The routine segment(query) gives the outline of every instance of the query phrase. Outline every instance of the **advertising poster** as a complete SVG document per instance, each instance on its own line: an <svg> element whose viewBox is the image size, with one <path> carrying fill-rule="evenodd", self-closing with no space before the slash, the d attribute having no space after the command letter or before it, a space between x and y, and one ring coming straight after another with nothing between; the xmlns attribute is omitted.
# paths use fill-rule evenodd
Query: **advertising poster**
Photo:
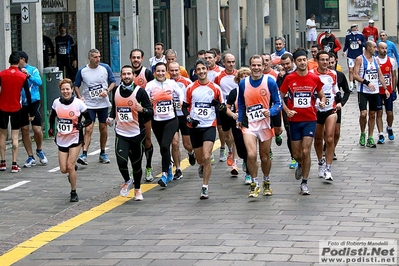
<svg viewBox="0 0 399 266"><path fill-rule="evenodd" d="M369 19L378 20L378 0L349 0L348 3L348 20L367 20Z"/></svg>

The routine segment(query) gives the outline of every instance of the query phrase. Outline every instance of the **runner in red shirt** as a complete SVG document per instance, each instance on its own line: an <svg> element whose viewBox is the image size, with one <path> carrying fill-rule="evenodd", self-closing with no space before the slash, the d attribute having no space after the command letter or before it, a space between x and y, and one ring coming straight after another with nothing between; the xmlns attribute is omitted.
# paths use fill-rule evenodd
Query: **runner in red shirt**
<svg viewBox="0 0 399 266"><path fill-rule="evenodd" d="M20 172L21 170L17 163L19 142L18 138L21 125L21 111L22 107L21 102L21 91L24 89L28 104L29 114L33 114L31 103L31 96L27 79L29 75L24 73L17 67L20 60L20 56L18 52L13 52L9 57L10 67L7 69L0 72L0 148L1 161L0 166L0 171L5 171L6 169L5 153L6 149L6 140L9 121L11 121L11 136L13 148L12 151L12 165L11 172L14 173ZM29 121L32 121L34 117L30 116Z"/></svg>
<svg viewBox="0 0 399 266"><path fill-rule="evenodd" d="M298 49L293 53L293 57L297 66L297 70L286 77L280 88L282 99L288 93L288 98L283 108L287 115L290 126L291 142L293 155L298 163L295 173L296 180L302 179L300 190L301 194L306 195L310 194L307 182L309 175L311 163L310 151L316 128L316 100L314 96L315 92L320 100L319 106L322 110L325 106L326 99L322 89L323 85L319 77L312 73L309 73L307 66L307 55L306 51L302 49Z"/></svg>

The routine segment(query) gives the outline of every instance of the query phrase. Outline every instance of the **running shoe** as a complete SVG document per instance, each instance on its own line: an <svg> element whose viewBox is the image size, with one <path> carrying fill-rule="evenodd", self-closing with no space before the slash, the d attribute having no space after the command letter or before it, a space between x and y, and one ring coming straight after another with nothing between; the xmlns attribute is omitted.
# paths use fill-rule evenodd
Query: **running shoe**
<svg viewBox="0 0 399 266"><path fill-rule="evenodd" d="M121 196L123 197L127 197L131 188L131 187L133 183L133 179L129 179L129 181L125 181L121 188L120 193Z"/></svg>
<svg viewBox="0 0 399 266"><path fill-rule="evenodd" d="M212 164L214 161L215 161L213 152L211 152L210 160Z"/></svg>
<svg viewBox="0 0 399 266"><path fill-rule="evenodd" d="M70 196L70 202L78 202L79 200L79 198L76 192L71 191Z"/></svg>
<svg viewBox="0 0 399 266"><path fill-rule="evenodd" d="M245 184L248 185L252 183L252 179L250 175L248 174L246 174L245 179Z"/></svg>
<svg viewBox="0 0 399 266"><path fill-rule="evenodd" d="M334 155L333 160L337 160L337 156L335 152L334 151Z"/></svg>
<svg viewBox="0 0 399 266"><path fill-rule="evenodd" d="M269 157L272 162L273 159L273 153L271 149L270 149L269 153Z"/></svg>
<svg viewBox="0 0 399 266"><path fill-rule="evenodd" d="M326 168L325 161L323 158L321 163L320 161L318 164L318 175L320 178L324 177L324 175Z"/></svg>
<svg viewBox="0 0 399 266"><path fill-rule="evenodd" d="M293 158L291 158L291 162L289 166L290 169L296 169L297 165L298 165L297 161Z"/></svg>
<svg viewBox="0 0 399 266"><path fill-rule="evenodd" d="M164 175L163 174L159 180L158 179L158 184L162 187L166 187L167 185L167 177Z"/></svg>
<svg viewBox="0 0 399 266"><path fill-rule="evenodd" d="M150 182L154 181L154 178L152 172L152 168L146 168L145 172L146 170L145 180L146 182Z"/></svg>
<svg viewBox="0 0 399 266"><path fill-rule="evenodd" d="M222 149L221 147L220 152L219 162L225 162L227 160L227 156L226 149Z"/></svg>
<svg viewBox="0 0 399 266"><path fill-rule="evenodd" d="M173 173L172 169L173 165L171 164L168 170L167 175L167 183L171 182L173 179Z"/></svg>
<svg viewBox="0 0 399 266"><path fill-rule="evenodd" d="M363 146L364 148L365 144L366 140L365 142L366 134L365 133L361 133L361 135L359 141L360 146Z"/></svg>
<svg viewBox="0 0 399 266"><path fill-rule="evenodd" d="M300 188L300 193L303 195L310 195L309 189L307 183L301 183Z"/></svg>
<svg viewBox="0 0 399 266"><path fill-rule="evenodd" d="M195 165L196 160L194 152L190 153L192 154L188 153L189 158L188 156L189 159L189 162L191 166Z"/></svg>
<svg viewBox="0 0 399 266"><path fill-rule="evenodd" d="M23 167L25 168L29 168L36 165L36 161L33 157L29 156L25 163Z"/></svg>
<svg viewBox="0 0 399 266"><path fill-rule="evenodd" d="M237 164L233 164L232 166L231 175L233 176L237 176L238 174L238 168Z"/></svg>
<svg viewBox="0 0 399 266"><path fill-rule="evenodd" d="M39 160L41 164L45 165L49 162L48 161L43 151L41 150L36 150L36 154L39 158Z"/></svg>
<svg viewBox="0 0 399 266"><path fill-rule="evenodd" d="M326 169L324 173L324 179L328 181L333 181L333 179L332 174L330 169Z"/></svg>
<svg viewBox="0 0 399 266"><path fill-rule="evenodd" d="M17 165L12 165L11 172L12 173L17 173L21 171L21 168Z"/></svg>
<svg viewBox="0 0 399 266"><path fill-rule="evenodd" d="M82 154L78 157L77 162L78 163L84 165L88 165L87 156L88 155Z"/></svg>
<svg viewBox="0 0 399 266"><path fill-rule="evenodd" d="M394 134L392 128L388 129L388 127L386 127L386 132L387 130L389 140L394 140Z"/></svg>
<svg viewBox="0 0 399 266"><path fill-rule="evenodd" d="M271 182L269 181L264 181L263 184L263 196L272 196L273 194L273 192L270 186Z"/></svg>
<svg viewBox="0 0 399 266"><path fill-rule="evenodd" d="M383 135L379 135L379 140L378 138L377 144L384 144L385 143L385 139Z"/></svg>
<svg viewBox="0 0 399 266"><path fill-rule="evenodd" d="M173 179L174 180L179 180L184 177L183 176L181 169L176 169Z"/></svg>
<svg viewBox="0 0 399 266"><path fill-rule="evenodd" d="M201 190L200 200L201 199L209 199L208 189L206 187L202 187Z"/></svg>
<svg viewBox="0 0 399 266"><path fill-rule="evenodd" d="M247 171L247 165L245 161L243 161L242 166L242 171L245 172Z"/></svg>
<svg viewBox="0 0 399 266"><path fill-rule="evenodd" d="M281 146L283 141L282 138L281 133L280 135L276 135L275 138L275 142L277 146Z"/></svg>
<svg viewBox="0 0 399 266"><path fill-rule="evenodd" d="M370 148L376 148L376 145L373 138L371 137L370 136L367 140L367 142L366 146Z"/></svg>
<svg viewBox="0 0 399 266"><path fill-rule="evenodd" d="M4 161L5 162L1 162L0 165L0 171L5 171L6 169L6 162Z"/></svg>
<svg viewBox="0 0 399 266"><path fill-rule="evenodd" d="M110 162L110 161L107 155L108 154L102 153L104 154L100 154L99 157L99 162L105 164L111 163Z"/></svg>
<svg viewBox="0 0 399 266"><path fill-rule="evenodd" d="M228 166L232 166L234 162L234 157L233 153L229 151L227 157L227 164Z"/></svg>
<svg viewBox="0 0 399 266"><path fill-rule="evenodd" d="M144 199L142 194L141 189L135 189L135 195L133 199L135 201L142 201Z"/></svg>
<svg viewBox="0 0 399 266"><path fill-rule="evenodd" d="M258 186L255 182L252 182L250 185L250 190L248 196L248 198L257 198L259 194L260 190L259 184Z"/></svg>
<svg viewBox="0 0 399 266"><path fill-rule="evenodd" d="M199 166L198 169L198 174L200 178L203 178L203 166Z"/></svg>
<svg viewBox="0 0 399 266"><path fill-rule="evenodd" d="M302 179L303 175L302 174L302 169L300 165L298 163L295 171L295 176L296 180L298 180Z"/></svg>

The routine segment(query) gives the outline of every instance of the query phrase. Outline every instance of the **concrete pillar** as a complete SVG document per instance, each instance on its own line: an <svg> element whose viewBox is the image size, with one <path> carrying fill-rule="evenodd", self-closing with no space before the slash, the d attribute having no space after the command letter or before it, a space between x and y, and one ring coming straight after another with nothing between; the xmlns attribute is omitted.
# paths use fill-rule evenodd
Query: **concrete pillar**
<svg viewBox="0 0 399 266"><path fill-rule="evenodd" d="M154 53L154 26L153 5L153 1L143 0L137 0L139 16L138 23L139 21L138 30L139 48L143 50L146 58L142 65L149 67L149 63L148 59L152 57Z"/></svg>
<svg viewBox="0 0 399 266"><path fill-rule="evenodd" d="M292 51L298 47L297 43L296 24L296 17L295 0L290 0L290 15L291 19L290 34L291 38L290 39L290 46Z"/></svg>
<svg viewBox="0 0 399 266"><path fill-rule="evenodd" d="M290 34L290 30L292 21L290 11L290 0L282 0L282 8L283 26L282 30L283 29L282 33L286 40L286 49L291 51L292 47L290 47L290 38L291 38Z"/></svg>
<svg viewBox="0 0 399 266"><path fill-rule="evenodd" d="M120 23L121 23L120 30L121 55L120 58L121 62L121 66L126 65L126 64L130 65L130 61L129 57L130 55L130 51L138 47L137 23L136 0L120 0L120 18L121 16ZM145 58L149 58L147 53Z"/></svg>
<svg viewBox="0 0 399 266"><path fill-rule="evenodd" d="M30 23L21 23L22 43L22 50L28 54L29 58L28 63L33 66L37 67L40 72L42 72L43 66L43 50L42 27L42 7L40 3L30 3L28 5L29 9Z"/></svg>
<svg viewBox="0 0 399 266"><path fill-rule="evenodd" d="M237 68L240 64L241 60L241 43L242 35L241 37L240 18L240 9L239 0L230 0L229 3L229 23L230 29L229 27L230 38L229 42L230 48L230 52L235 55L236 59L236 66Z"/></svg>
<svg viewBox="0 0 399 266"><path fill-rule="evenodd" d="M278 22L278 0L269 0L269 23L270 33L270 37L273 38L270 45L271 49L270 53L274 52L274 44L275 38L279 36L278 25L279 25Z"/></svg>
<svg viewBox="0 0 399 266"><path fill-rule="evenodd" d="M198 50L202 49L207 50L211 48L210 39L210 24L209 19L210 21L209 8L209 0L197 0L197 25L198 39L197 37L198 43Z"/></svg>
<svg viewBox="0 0 399 266"><path fill-rule="evenodd" d="M257 21L257 30L258 54L261 54L265 52L265 45L264 26L264 12L263 14L264 6L264 1L262 0L256 0L256 7L257 15L256 13Z"/></svg>
<svg viewBox="0 0 399 266"><path fill-rule="evenodd" d="M248 45L247 48L247 54L246 58L248 58L248 59L253 55L258 53L258 44L257 37L258 39L257 32L258 34L257 25L257 18L256 13L257 15L256 8L257 8L256 1L251 0L247 0L247 26L246 33Z"/></svg>
<svg viewBox="0 0 399 266"><path fill-rule="evenodd" d="M184 40L185 42L184 35L184 1L178 0L170 0L170 18L171 24L170 22L171 28L171 48L177 52L178 61L180 65L185 66L185 45Z"/></svg>
<svg viewBox="0 0 399 266"><path fill-rule="evenodd" d="M10 55L12 51L11 44L11 33L10 4L10 0L5 0L0 2L0 24L2 25L0 28L0 45L2 49L0 49L0 70L6 69L9 65L8 60Z"/></svg>
<svg viewBox="0 0 399 266"><path fill-rule="evenodd" d="M298 16L299 32L299 36L300 40L299 42L299 46L306 48L306 5L306 0L298 0Z"/></svg>
<svg viewBox="0 0 399 266"><path fill-rule="evenodd" d="M209 2L208 0L209 6L209 15L210 39L210 47L208 48L216 47L222 50L221 47L221 36L219 20L220 20L220 0L210 0Z"/></svg>
<svg viewBox="0 0 399 266"><path fill-rule="evenodd" d="M77 40L75 40L75 43L78 43L78 66L81 67L88 63L88 53L90 49L95 48L95 38L94 31L95 33L94 20L94 0L88 0L86 1L79 1L79 6L78 4L76 12L77 34Z"/></svg>

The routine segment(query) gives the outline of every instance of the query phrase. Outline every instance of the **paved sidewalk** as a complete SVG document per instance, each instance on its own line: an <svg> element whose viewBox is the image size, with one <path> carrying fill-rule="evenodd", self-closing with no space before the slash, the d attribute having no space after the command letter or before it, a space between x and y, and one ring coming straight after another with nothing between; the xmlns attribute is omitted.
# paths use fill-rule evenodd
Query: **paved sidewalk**
<svg viewBox="0 0 399 266"><path fill-rule="evenodd" d="M319 240L399 239L398 155L397 155L399 136L395 134L396 139L373 149L358 146L359 132L358 122L357 95L353 93L343 111L342 136L337 148L338 160L333 162L334 183L328 183L318 178L316 158L312 150L312 166L309 184L311 195L303 196L299 194L299 182L294 179L294 170L288 169L289 157L285 135L282 147L273 146L274 160L271 174L274 196L247 199L248 186L244 185L242 170L239 177L231 177L227 165L221 161L213 163L209 200L200 200L201 179L197 176L197 166L189 167L183 171L185 178L171 183L164 189L157 186L144 193L144 202L128 201L56 238L14 264L23 265L208 265L317 265L319 260ZM122 180L116 166L113 148L113 134L110 128L109 153L111 164L105 165L97 163L98 155L89 155L89 165L78 170L78 193L81 200L78 204L68 203L69 190L66 178L58 172L47 172L57 166L56 147L52 140L45 141L44 149L50 160L49 166L37 166L13 175L7 172L0 172L0 189L25 179L31 182L9 191L0 191L1 206L0 211L0 254L38 234L109 200L120 201L119 186ZM157 146L153 164L157 175L160 171L160 158ZM89 153L99 148L98 134L93 139ZM20 153L20 163L26 157L22 147ZM393 128L399 130L399 123L395 120ZM215 150L215 160L219 158L219 150ZM396 101L394 109L399 108Z"/></svg>

